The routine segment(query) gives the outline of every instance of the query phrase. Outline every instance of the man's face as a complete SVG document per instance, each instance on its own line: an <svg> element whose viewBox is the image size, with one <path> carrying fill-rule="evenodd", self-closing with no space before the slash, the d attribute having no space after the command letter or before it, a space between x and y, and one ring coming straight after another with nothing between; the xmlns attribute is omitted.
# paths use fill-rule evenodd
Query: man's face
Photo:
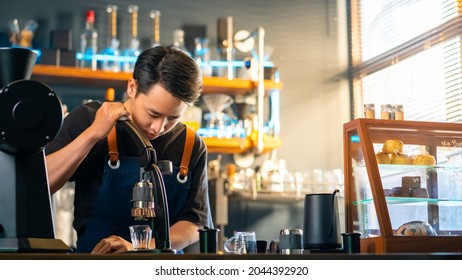
<svg viewBox="0 0 462 280"><path fill-rule="evenodd" d="M129 89L129 100L131 117L133 121L145 134L148 139L152 140L170 131L179 121L187 106L187 104L174 96L163 88L160 84L156 84L150 88L150 89L146 94L142 93L130 93L130 86Z"/></svg>

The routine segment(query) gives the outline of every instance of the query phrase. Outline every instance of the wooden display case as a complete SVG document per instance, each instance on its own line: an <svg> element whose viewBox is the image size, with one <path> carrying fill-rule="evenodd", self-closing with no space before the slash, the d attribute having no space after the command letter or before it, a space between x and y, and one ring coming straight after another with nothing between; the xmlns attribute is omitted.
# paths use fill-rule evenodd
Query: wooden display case
<svg viewBox="0 0 462 280"><path fill-rule="evenodd" d="M454 123L360 119L356 119L344 125L344 152L345 198L346 232L361 232L361 252L383 253L406 252L462 252L462 124ZM404 143L402 153L412 158L406 164L378 163L375 155L381 151L386 140L399 140ZM403 235L398 229L406 223L416 221L427 224L435 230L436 235L430 235L430 231L424 231L424 235ZM410 161L418 155L433 155L437 164L425 165L417 165ZM407 234L414 234L412 230Z"/></svg>

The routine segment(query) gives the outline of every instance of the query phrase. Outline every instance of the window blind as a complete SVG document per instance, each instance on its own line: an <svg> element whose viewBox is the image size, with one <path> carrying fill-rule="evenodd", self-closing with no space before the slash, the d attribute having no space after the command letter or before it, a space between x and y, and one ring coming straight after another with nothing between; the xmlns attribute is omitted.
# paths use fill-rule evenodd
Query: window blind
<svg viewBox="0 0 462 280"><path fill-rule="evenodd" d="M461 79L462 68L461 63L461 46L462 22L459 8L461 0L409 0L401 1L379 0L353 0L349 2L350 22L350 42L353 101L353 117L363 117L363 104L368 103L376 104L376 111L380 110L380 104L403 104L405 112L405 119L410 120L443 121L462 122Z"/></svg>

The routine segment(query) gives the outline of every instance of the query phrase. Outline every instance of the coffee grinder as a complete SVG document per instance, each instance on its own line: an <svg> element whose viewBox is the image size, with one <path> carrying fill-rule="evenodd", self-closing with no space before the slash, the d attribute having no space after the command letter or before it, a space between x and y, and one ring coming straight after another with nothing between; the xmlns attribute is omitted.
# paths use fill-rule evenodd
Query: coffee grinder
<svg viewBox="0 0 462 280"><path fill-rule="evenodd" d="M72 250L63 242L55 238L50 196L44 151L45 146L54 138L61 128L63 116L60 100L52 89L46 85L37 81L29 80L37 55L31 50L19 48L0 48L0 195L0 252L68 252Z"/></svg>

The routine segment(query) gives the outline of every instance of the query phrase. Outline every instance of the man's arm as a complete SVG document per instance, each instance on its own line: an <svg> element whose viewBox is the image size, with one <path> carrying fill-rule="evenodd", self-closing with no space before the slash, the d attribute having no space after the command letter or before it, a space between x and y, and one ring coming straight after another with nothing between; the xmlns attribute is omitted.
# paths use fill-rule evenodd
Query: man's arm
<svg viewBox="0 0 462 280"><path fill-rule="evenodd" d="M73 175L77 168L87 155L91 149L98 140L93 134L91 130L87 129L69 144L60 150L46 156L46 162L50 191L52 194L59 190L69 179Z"/></svg>
<svg viewBox="0 0 462 280"><path fill-rule="evenodd" d="M182 220L184 221L179 221L170 227L170 236L172 248L178 250L182 249L198 241L199 239L199 234L198 232L199 226L191 222Z"/></svg>
<svg viewBox="0 0 462 280"><path fill-rule="evenodd" d="M54 193L62 187L69 179L97 142L107 136L109 132L119 118L123 116L128 116L129 114L122 103L114 102L105 102L97 112L93 123L75 139L65 147L53 153L46 156L46 163L49 183L51 193Z"/></svg>

